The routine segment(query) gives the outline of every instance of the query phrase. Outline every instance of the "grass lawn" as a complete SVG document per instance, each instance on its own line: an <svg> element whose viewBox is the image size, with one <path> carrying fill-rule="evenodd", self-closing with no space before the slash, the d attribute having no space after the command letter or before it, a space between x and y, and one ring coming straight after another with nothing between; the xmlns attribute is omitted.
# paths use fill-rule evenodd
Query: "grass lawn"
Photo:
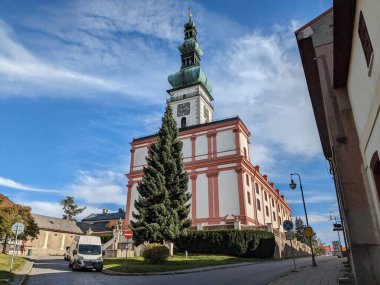
<svg viewBox="0 0 380 285"><path fill-rule="evenodd" d="M151 264L144 261L142 257L128 258L127 261L123 258L114 258L104 259L104 267L113 271L131 273L138 273L159 272L195 268L210 266L233 264L248 262L261 262L268 259L244 258L216 255L188 255L188 259L186 259L184 255L175 255L167 260L166 262L159 264Z"/></svg>
<svg viewBox="0 0 380 285"><path fill-rule="evenodd" d="M9 278L10 262L11 264L12 255L8 255L0 253L0 279L7 279ZM13 266L13 271L15 271L15 272L21 268L25 262L24 258L17 256L15 256ZM8 284L6 283L1 283L1 281L0 280L0 284Z"/></svg>

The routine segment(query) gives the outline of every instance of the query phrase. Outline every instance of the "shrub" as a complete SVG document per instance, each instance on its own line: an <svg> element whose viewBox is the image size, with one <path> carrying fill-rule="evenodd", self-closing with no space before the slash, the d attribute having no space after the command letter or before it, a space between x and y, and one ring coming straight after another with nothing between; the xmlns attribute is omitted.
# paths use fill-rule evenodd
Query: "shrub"
<svg viewBox="0 0 380 285"><path fill-rule="evenodd" d="M147 244L143 253L144 260L145 260L152 263L158 263L166 261L169 256L169 249L165 246L161 244L157 243Z"/></svg>
<svg viewBox="0 0 380 285"><path fill-rule="evenodd" d="M178 251L188 251L194 253L219 254L224 254L234 256L245 257L268 258L273 256L275 248L275 242L273 233L268 232L247 230L248 231L230 230L220 230L216 231L190 231L185 235L180 236L175 242L176 247Z"/></svg>

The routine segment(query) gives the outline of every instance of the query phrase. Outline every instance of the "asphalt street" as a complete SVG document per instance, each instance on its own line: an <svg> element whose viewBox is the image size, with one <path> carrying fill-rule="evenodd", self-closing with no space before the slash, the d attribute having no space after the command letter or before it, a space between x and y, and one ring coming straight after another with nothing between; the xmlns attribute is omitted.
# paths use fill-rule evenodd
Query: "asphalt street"
<svg viewBox="0 0 380 285"><path fill-rule="evenodd" d="M268 284L280 278L280 277L289 275L293 268L293 262L291 259L287 260L266 262L261 263L230 268L219 269L201 272L169 275L143 276L112 276L101 273L93 272L72 272L68 266L68 262L59 257L42 257L37 259L31 272L26 281L27 285L93 285L103 284L112 285L124 284L133 285L150 285L154 284L161 285L169 285L173 284L188 285L192 284L203 285L217 284L220 285L237 285ZM301 269L311 265L311 257L296 259L297 267ZM317 263L328 262L337 257L317 257Z"/></svg>

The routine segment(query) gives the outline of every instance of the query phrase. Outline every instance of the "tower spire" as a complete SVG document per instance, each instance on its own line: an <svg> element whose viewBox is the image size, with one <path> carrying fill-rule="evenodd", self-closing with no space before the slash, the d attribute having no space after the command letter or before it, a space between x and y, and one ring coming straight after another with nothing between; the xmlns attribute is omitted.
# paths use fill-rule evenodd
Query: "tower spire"
<svg viewBox="0 0 380 285"><path fill-rule="evenodd" d="M189 18L189 22L192 22L192 15L191 8L193 7L189 6L188 10L189 10L188 16Z"/></svg>

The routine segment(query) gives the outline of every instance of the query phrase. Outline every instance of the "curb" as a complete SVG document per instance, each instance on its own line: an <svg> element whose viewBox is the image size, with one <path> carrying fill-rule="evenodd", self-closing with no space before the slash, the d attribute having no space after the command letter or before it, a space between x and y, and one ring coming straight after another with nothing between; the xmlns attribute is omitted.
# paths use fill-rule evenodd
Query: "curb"
<svg viewBox="0 0 380 285"><path fill-rule="evenodd" d="M10 282L11 285L22 285L24 282L26 278L29 274L34 265L35 261L35 259L31 260L26 259L27 264L26 264L23 269L26 268L26 270L22 270L22 272L26 272L24 273L19 275L20 277L16 279L15 280ZM20 280L17 280L18 279Z"/></svg>
<svg viewBox="0 0 380 285"><path fill-rule="evenodd" d="M190 269L178 270L171 271L157 272L136 273L132 273L118 272L107 269L103 269L102 273L106 275L123 276L141 276L162 275L174 275L194 273L201 272L231 268L238 267L247 266L257 264L265 263L265 261L263 262L251 262L239 263L235 264L218 266L208 267L202 267Z"/></svg>

